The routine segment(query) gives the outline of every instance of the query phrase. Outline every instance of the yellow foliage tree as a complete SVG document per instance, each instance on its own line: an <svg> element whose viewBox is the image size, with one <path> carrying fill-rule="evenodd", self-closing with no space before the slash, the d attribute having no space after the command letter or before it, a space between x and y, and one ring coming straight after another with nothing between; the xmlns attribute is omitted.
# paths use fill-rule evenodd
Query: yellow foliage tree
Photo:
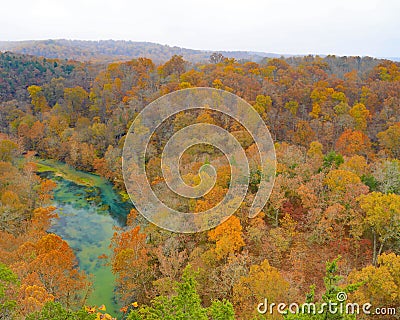
<svg viewBox="0 0 400 320"><path fill-rule="evenodd" d="M31 102L34 108L35 113L36 112L43 112L49 109L47 102L41 87L36 85L32 85L27 88L27 89L31 98Z"/></svg>
<svg viewBox="0 0 400 320"><path fill-rule="evenodd" d="M355 155L347 159L346 157L346 159L344 163L340 165L339 169L344 170L350 171L354 173L360 177L363 175L368 173L369 167L369 166L365 158L365 157L359 155Z"/></svg>
<svg viewBox="0 0 400 320"><path fill-rule="evenodd" d="M382 132L378 133L377 138L378 136L380 146L385 149L386 152L390 155L396 158L400 158L400 122L391 126L386 130Z"/></svg>
<svg viewBox="0 0 400 320"><path fill-rule="evenodd" d="M256 306L267 298L268 303L272 303L285 302L287 299L287 293L289 288L289 284L283 277L276 268L271 266L267 260L265 260L258 265L254 265L250 267L249 274L240 278L240 280L234 285L233 292L233 301L235 305L235 309L240 319L253 319L258 315Z"/></svg>
<svg viewBox="0 0 400 320"><path fill-rule="evenodd" d="M348 186L356 184L361 183L361 181L359 177L354 173L346 170L332 170L327 174L324 182L328 187L331 191L338 192L345 192Z"/></svg>
<svg viewBox="0 0 400 320"><path fill-rule="evenodd" d="M365 214L365 221L366 227L372 231L373 235L373 264L376 264L377 260L377 256L381 254L385 244L391 239L398 238L400 233L400 195L394 194L383 194L379 192L373 192L369 194L360 196L359 199L360 206ZM379 242L379 248L377 247Z"/></svg>
<svg viewBox="0 0 400 320"><path fill-rule="evenodd" d="M217 258L219 260L226 258L231 254L240 251L245 244L243 238L242 227L239 220L236 216L232 216L227 220L218 226L214 229L208 232L208 236L211 241L215 241L215 246L214 250Z"/></svg>
<svg viewBox="0 0 400 320"><path fill-rule="evenodd" d="M361 270L352 272L348 278L348 282L353 283L362 283L362 286L355 292L351 298L360 303L371 303L374 308L379 307L397 307L400 303L400 256L393 253L387 254L384 253L378 257L376 266L369 265Z"/></svg>
<svg viewBox="0 0 400 320"><path fill-rule="evenodd" d="M364 104L360 103L356 103L349 111L350 116L353 118L355 125L355 129L357 130L364 131L367 127L367 122L368 120L371 116L370 111L366 108Z"/></svg>

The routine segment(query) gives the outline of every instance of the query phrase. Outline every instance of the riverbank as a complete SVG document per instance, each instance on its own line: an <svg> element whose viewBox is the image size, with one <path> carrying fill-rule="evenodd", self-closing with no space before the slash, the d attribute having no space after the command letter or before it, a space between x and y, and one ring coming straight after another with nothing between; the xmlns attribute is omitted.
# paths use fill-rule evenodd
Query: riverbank
<svg viewBox="0 0 400 320"><path fill-rule="evenodd" d="M37 173L50 172L54 172L56 176L59 176L66 180L73 182L79 185L90 187L96 186L103 178L99 176L92 173L88 173L83 171L80 171L65 163L60 162L55 160L38 158L34 158L33 161L37 166Z"/></svg>

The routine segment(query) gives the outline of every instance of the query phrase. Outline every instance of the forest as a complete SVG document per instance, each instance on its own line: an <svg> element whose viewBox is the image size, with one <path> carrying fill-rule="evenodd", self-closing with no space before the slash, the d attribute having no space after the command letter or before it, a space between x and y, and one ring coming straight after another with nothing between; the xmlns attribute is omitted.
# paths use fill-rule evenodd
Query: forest
<svg viewBox="0 0 400 320"><path fill-rule="evenodd" d="M179 54L162 63L143 57L118 62L80 61L38 57L19 53L3 52L0 58L0 319L214 319L399 319L400 312L400 63L366 57L312 56L281 58L264 57L258 62L228 58L220 53L213 53L202 63L186 60ZM210 87L234 93L252 105L267 125L275 144L277 167L274 189L266 205L254 219L248 219L248 211L260 181L259 161L253 139L241 125L217 112L197 109L187 113L179 113L164 123L152 138L146 159L147 176L155 190L164 190L160 156L169 136L192 123L212 123L235 134L251 164L250 184L246 197L239 209L225 222L211 230L190 234L169 232L149 223L134 208L127 212L124 224L115 228L110 244L111 255L98 256L115 274L114 298L120 309L118 314L110 314L103 302L91 306L86 301L92 289L92 277L81 269L75 252L65 239L49 230L59 213L52 202L57 183L39 174L38 159L50 159L108 179L123 201L128 201L121 170L122 150L127 132L133 120L144 107L161 96L178 90L195 87ZM345 293L348 301L396 311L396 315L359 315L325 312L311 315L303 312L281 314L277 310L261 315L256 306L265 301L285 304L311 302L319 306L328 301L338 301L338 293ZM230 167L221 166L215 187L201 198L175 201L176 206L189 208L194 214L215 206L229 189ZM198 169L209 159L222 157L217 149L194 147L183 159L182 176L189 184L196 185Z"/></svg>
<svg viewBox="0 0 400 320"><path fill-rule="evenodd" d="M207 62L213 51L188 49L175 46L162 45L157 43L117 40L86 41L76 40L58 39L54 40L7 41L0 41L0 50L49 58L53 58L92 62L108 62L130 60L134 58L145 57L149 58L158 63L163 63L170 59L173 55L181 55L185 60L193 62ZM266 57L275 58L279 58L280 55L272 53L240 51L223 51L222 54L227 57L238 59L245 59L255 61L259 61Z"/></svg>

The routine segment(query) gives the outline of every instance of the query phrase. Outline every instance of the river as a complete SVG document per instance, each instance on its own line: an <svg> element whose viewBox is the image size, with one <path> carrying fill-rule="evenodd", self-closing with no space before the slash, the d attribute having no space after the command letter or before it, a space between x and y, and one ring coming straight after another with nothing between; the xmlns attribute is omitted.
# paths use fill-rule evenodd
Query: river
<svg viewBox="0 0 400 320"><path fill-rule="evenodd" d="M54 193L53 205L57 207L59 218L54 220L49 231L59 235L66 241L74 251L78 260L79 267L92 277L93 290L86 303L88 305L106 305L108 313L114 316L119 315L119 307L116 303L114 294L115 280L108 260L101 257L111 257L110 241L115 231L113 227L125 225L127 215L132 207L131 202L123 202L120 195L114 190L112 184L100 176L76 170L66 164L50 160L37 159L38 173L42 178L50 179L57 183Z"/></svg>

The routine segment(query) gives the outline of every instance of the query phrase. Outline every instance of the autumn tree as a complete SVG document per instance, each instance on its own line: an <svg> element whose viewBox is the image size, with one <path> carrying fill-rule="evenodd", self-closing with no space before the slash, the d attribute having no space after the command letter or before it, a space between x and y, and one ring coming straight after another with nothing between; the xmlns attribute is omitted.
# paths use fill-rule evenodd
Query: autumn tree
<svg viewBox="0 0 400 320"><path fill-rule="evenodd" d="M360 178L367 174L368 174L370 167L366 160L363 156L358 155L354 155L354 156L345 159L344 163L340 165L339 169L350 171L358 175Z"/></svg>
<svg viewBox="0 0 400 320"><path fill-rule="evenodd" d="M219 225L214 229L208 232L208 236L211 241L215 241L215 248L212 250L215 254L217 259L220 260L227 258L231 254L238 252L245 244L242 235L242 227L239 220L236 216L232 216L227 220Z"/></svg>
<svg viewBox="0 0 400 320"><path fill-rule="evenodd" d="M349 129L344 131L337 141L335 146L337 151L346 156L359 155L367 156L368 157L371 153L371 142L367 135L360 131L353 131Z"/></svg>
<svg viewBox="0 0 400 320"><path fill-rule="evenodd" d="M263 119L267 119L268 113L270 112L272 105L272 100L270 96L261 95L257 95L256 99L256 103L253 106Z"/></svg>
<svg viewBox="0 0 400 320"><path fill-rule="evenodd" d="M372 232L373 240L373 257L372 261L374 265L376 265L378 256L382 253L384 248L389 242L394 240L398 241L400 233L400 196L395 194L383 194L379 192L373 192L369 194L361 196L359 199L360 206L365 215L365 226Z"/></svg>
<svg viewBox="0 0 400 320"><path fill-rule="evenodd" d="M355 125L354 127L356 131L357 130L361 131L365 131L367 126L367 122L371 116L370 112L369 111L365 106L364 104L360 103L358 103L353 106L349 111L350 116L353 118Z"/></svg>
<svg viewBox="0 0 400 320"><path fill-rule="evenodd" d="M378 136L379 142L379 143L383 149L387 152L387 154L395 158L399 158L400 156L400 123L396 123L388 128L388 129L382 132L378 133L377 138Z"/></svg>
<svg viewBox="0 0 400 320"><path fill-rule="evenodd" d="M400 301L400 297L399 293L400 289L400 276L399 272L400 268L400 257L394 253L384 253L377 257L376 266L369 265L359 270L355 270L351 272L346 281L353 284L357 283L362 284L350 297L360 304L367 303L371 303L374 308L381 307L391 307L398 308ZM391 319L392 315L386 318Z"/></svg>
<svg viewBox="0 0 400 320"><path fill-rule="evenodd" d="M345 192L348 187L361 182L360 178L355 174L352 172L344 170L332 170L326 175L325 182L329 189L335 192Z"/></svg>
<svg viewBox="0 0 400 320"><path fill-rule="evenodd" d="M6 139L1 139L0 142L0 161L6 162L10 162L15 159L19 152L18 151L18 145L14 142L10 140Z"/></svg>
<svg viewBox="0 0 400 320"><path fill-rule="evenodd" d="M46 99L43 92L42 87L35 85L33 85L28 87L28 91L31 98L31 102L34 108L35 113L36 112L43 112L47 111L48 107Z"/></svg>
<svg viewBox="0 0 400 320"><path fill-rule="evenodd" d="M211 54L209 59L210 63L218 64L219 63L224 62L222 61L226 58L220 53L215 52Z"/></svg>
<svg viewBox="0 0 400 320"><path fill-rule="evenodd" d="M323 147L321 143L317 141L312 141L309 146L309 148L307 152L307 156L311 164L314 169L314 171L317 171L322 165L324 157L323 152Z"/></svg>
<svg viewBox="0 0 400 320"><path fill-rule="evenodd" d="M287 301L287 292L289 288L289 284L283 277L277 269L271 266L267 260L265 260L259 264L251 266L248 275L240 278L233 288L233 301L240 319L251 319L257 315L257 310L256 306L265 299L271 302L283 302Z"/></svg>
<svg viewBox="0 0 400 320"><path fill-rule="evenodd" d="M113 247L112 270L117 275L117 290L120 300L123 305L128 305L134 301L146 302L151 286L151 282L153 278L152 268L149 264L150 259L149 250L146 240L146 234L140 232L140 226L124 231L116 232L113 237L112 242Z"/></svg>
<svg viewBox="0 0 400 320"><path fill-rule="evenodd" d="M373 169L371 175L367 176L375 189L372 191L379 191L383 193L391 193L400 194L400 160L394 159L392 160L384 160L374 163Z"/></svg>
<svg viewBox="0 0 400 320"><path fill-rule="evenodd" d="M296 125L296 126L292 134L293 136L292 138L293 142L299 145L306 146L310 145L315 139L316 135L315 131L311 128L310 124L306 121L299 121Z"/></svg>
<svg viewBox="0 0 400 320"><path fill-rule="evenodd" d="M78 115L84 115L87 111L86 107L88 98L88 94L81 86L77 86L73 88L64 88L64 93L65 109L66 107L65 113L69 118L70 123L74 124L78 117Z"/></svg>
<svg viewBox="0 0 400 320"><path fill-rule="evenodd" d="M186 248L182 250L182 244L178 237L173 237L173 236L169 238L161 245L155 250L155 254L159 262L159 270L162 275L155 281L153 283L159 293L164 294L171 292L172 288L171 285L174 281L178 281L182 274L182 272L188 261L188 253Z"/></svg>
<svg viewBox="0 0 400 320"><path fill-rule="evenodd" d="M47 292L53 295L57 301L61 302L68 308L82 305L87 290L89 285L83 272L77 269L77 264L74 253L67 243L58 236L54 234L49 234L44 236L35 243L32 249L33 258L30 259L27 266L29 271L26 274L23 270L17 271L20 277L28 277L30 273L36 273ZM19 251L26 251L28 247L20 246Z"/></svg>
<svg viewBox="0 0 400 320"><path fill-rule="evenodd" d="M334 106L342 102L346 102L346 97L344 93L337 91L333 88L329 87L327 82L322 81L316 84L316 88L311 92L312 106L312 111L310 112L310 116L317 119L322 118L326 120L333 120L334 114Z"/></svg>
<svg viewBox="0 0 400 320"><path fill-rule="evenodd" d="M184 57L177 55L175 55L171 57L171 59L166 62L161 68L161 74L165 77L174 74L179 78L181 74L183 74L185 71L186 66L187 62L182 58Z"/></svg>

